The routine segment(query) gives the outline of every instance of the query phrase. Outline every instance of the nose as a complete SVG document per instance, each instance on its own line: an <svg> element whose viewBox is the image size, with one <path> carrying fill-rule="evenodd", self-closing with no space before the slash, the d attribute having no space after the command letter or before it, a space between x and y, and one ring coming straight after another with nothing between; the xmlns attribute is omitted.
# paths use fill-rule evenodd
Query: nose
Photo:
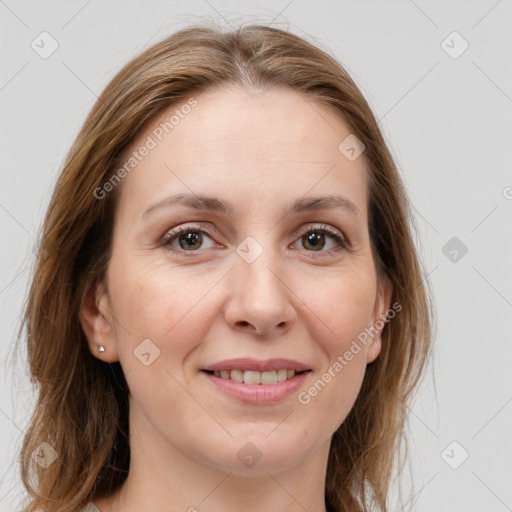
<svg viewBox="0 0 512 512"><path fill-rule="evenodd" d="M267 250L250 264L241 257L236 257L233 270L229 274L229 295L224 312L226 321L231 328L238 331L260 335L281 335L292 327L296 317L296 312L291 302L291 298L295 296L284 280L277 261L263 256Z"/></svg>

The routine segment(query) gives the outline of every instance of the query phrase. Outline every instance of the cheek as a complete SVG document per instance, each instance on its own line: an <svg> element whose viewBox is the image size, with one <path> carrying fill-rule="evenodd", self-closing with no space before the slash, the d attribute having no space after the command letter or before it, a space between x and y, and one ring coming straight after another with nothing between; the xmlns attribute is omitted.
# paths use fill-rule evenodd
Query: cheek
<svg viewBox="0 0 512 512"><path fill-rule="evenodd" d="M215 284L219 278L211 273L197 274L170 269L168 264L161 263L138 268L119 264L111 274L112 294L112 303L116 305L115 314L124 328L118 329L118 334L121 338L119 350L127 361L135 348L145 339L150 339L161 350L160 364L164 360L174 361L179 359L194 348L194 343L199 343L206 333L209 325L208 319L214 312L214 305L211 299Z"/></svg>
<svg viewBox="0 0 512 512"><path fill-rule="evenodd" d="M374 290L372 280L359 274L332 280L329 285L324 287L324 292L313 297L308 303L308 307L303 314L310 318L310 334L324 354L323 363L316 376L298 396L299 407L304 409L304 413L316 418L320 414L324 419L324 427L331 433L342 423L352 408L358 396L365 375L368 346L357 338L369 325L374 304Z"/></svg>
<svg viewBox="0 0 512 512"><path fill-rule="evenodd" d="M311 319L311 323L315 325L316 335L312 333L313 339L323 339L322 343L331 360L349 348L351 344L370 324L375 301L375 283L370 272L366 269L359 269L359 271L345 271L336 275L332 275L327 279L320 279L321 286L308 296L307 307L304 308L304 315Z"/></svg>
<svg viewBox="0 0 512 512"><path fill-rule="evenodd" d="M112 303L116 305L115 313L123 327L117 328L117 345L120 359L132 396L147 417L157 414L162 416L157 422L172 424L177 421L168 410L171 401L175 410L185 411L190 419L202 412L183 388L182 363L206 337L213 308L208 300L211 294L204 294L219 280L207 275L192 278L190 274L170 269L168 264L159 263L138 268L119 265L110 275Z"/></svg>

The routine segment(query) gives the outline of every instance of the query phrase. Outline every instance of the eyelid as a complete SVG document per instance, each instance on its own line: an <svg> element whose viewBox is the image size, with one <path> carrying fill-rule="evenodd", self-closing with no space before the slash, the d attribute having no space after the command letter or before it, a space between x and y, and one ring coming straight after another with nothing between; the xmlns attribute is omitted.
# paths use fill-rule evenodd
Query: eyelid
<svg viewBox="0 0 512 512"><path fill-rule="evenodd" d="M307 233L312 231L325 232L330 235L334 237L339 237L344 244L348 246L349 242L345 235L339 230L327 224L319 223L313 223L305 226L299 231L301 237L302 236Z"/></svg>
<svg viewBox="0 0 512 512"><path fill-rule="evenodd" d="M168 230L161 238L161 243L164 245L174 238L180 234L185 232L192 231L205 232L212 235L221 236L218 230L206 224L201 223L197 224L191 223L177 226Z"/></svg>

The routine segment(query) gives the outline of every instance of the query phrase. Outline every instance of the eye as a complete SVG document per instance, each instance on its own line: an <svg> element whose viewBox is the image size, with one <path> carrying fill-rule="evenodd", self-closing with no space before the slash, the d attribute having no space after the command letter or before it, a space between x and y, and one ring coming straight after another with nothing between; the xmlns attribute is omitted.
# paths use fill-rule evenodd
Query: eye
<svg viewBox="0 0 512 512"><path fill-rule="evenodd" d="M308 252L318 252L322 253L331 252L333 248L336 250L347 248L347 243L344 237L341 233L327 225L320 225L318 226L309 226L303 231L299 240ZM326 238L331 239L331 247L329 247L329 241L326 242ZM327 245L327 250L322 250L326 247Z"/></svg>
<svg viewBox="0 0 512 512"><path fill-rule="evenodd" d="M162 240L162 245L169 249L174 251L197 252L197 249L201 248L209 248L213 247L213 243L207 247L202 247L206 234L206 238L213 242L207 232L214 231L209 228L207 229L201 225L199 227L189 226L180 226L166 233Z"/></svg>

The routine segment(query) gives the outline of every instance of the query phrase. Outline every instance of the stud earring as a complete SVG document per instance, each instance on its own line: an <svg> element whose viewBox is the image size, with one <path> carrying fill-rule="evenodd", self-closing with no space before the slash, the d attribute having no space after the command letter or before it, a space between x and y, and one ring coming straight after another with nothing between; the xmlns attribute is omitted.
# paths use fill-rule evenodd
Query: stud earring
<svg viewBox="0 0 512 512"><path fill-rule="evenodd" d="M98 352L103 353L105 351L105 347L101 345L97 345L97 348Z"/></svg>

